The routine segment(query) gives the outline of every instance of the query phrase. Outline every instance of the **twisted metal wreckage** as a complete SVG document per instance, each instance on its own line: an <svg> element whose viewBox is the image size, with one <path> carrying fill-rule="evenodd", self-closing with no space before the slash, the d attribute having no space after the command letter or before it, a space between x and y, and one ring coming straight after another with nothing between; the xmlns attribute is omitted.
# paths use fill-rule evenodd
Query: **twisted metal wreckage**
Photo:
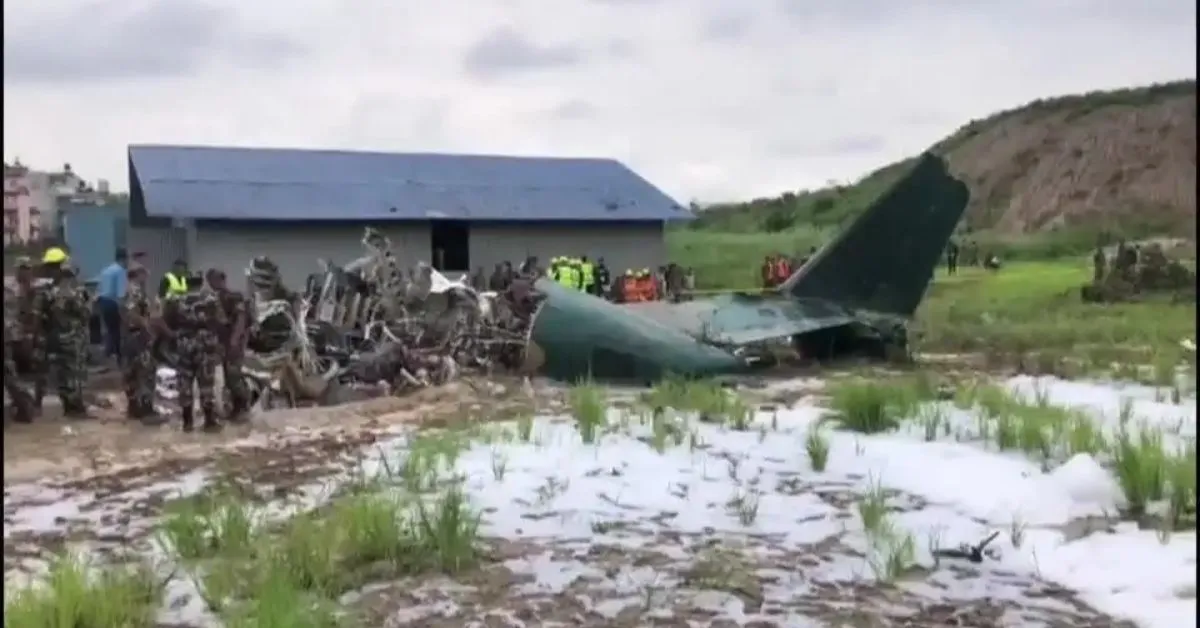
<svg viewBox="0 0 1200 628"><path fill-rule="evenodd" d="M545 298L519 279L505 293L475 291L461 279L453 282L423 262L414 268L402 269L391 252L391 241L368 227L362 241L367 254L343 266L321 259L322 272L310 276L304 293L297 295L284 286L277 266L267 257L254 258L246 271L249 302L255 325L247 348L244 373L258 409L335 401L334 389L382 384L391 393L444 384L465 372L488 375L499 369L512 372L522 368L534 315ZM157 372L157 392L163 400L176 398L174 370L163 366Z"/></svg>
<svg viewBox="0 0 1200 628"><path fill-rule="evenodd" d="M246 373L261 408L306 402L335 403L331 389L385 383L395 392L441 384L467 371L487 375L499 369L542 374L565 382L584 378L652 382L667 375L700 376L736 373L774 363L772 349L784 344L806 360L821 362L851 355L887 359L909 355L907 324L919 305L969 199L968 187L949 173L944 159L927 153L916 160L910 171L774 292L767 294L729 294L677 304L661 302L620 305L563 287L548 279L518 280L504 293L474 291L461 279L453 282L422 262L414 269L400 269L387 240L369 228L363 241L368 254L342 267L323 261L324 272L310 277L304 296L298 297L283 287L278 270L268 258L255 258L246 274L258 324L249 347ZM171 371L163 369L159 379L163 396L173 396Z"/></svg>

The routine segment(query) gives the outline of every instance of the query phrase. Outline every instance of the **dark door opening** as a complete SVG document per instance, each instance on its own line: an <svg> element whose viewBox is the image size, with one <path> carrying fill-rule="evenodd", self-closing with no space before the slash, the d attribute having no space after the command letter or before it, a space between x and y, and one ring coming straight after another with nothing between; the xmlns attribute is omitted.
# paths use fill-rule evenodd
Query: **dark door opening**
<svg viewBox="0 0 1200 628"><path fill-rule="evenodd" d="M470 272L470 242L469 223L465 221L432 221L430 225L430 246L432 258L432 266L440 272Z"/></svg>

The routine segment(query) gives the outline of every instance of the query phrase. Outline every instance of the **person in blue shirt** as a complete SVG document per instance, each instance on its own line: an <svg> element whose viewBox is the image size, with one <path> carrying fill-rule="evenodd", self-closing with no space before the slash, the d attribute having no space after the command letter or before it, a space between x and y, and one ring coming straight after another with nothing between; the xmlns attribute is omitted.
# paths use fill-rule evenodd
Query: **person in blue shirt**
<svg viewBox="0 0 1200 628"><path fill-rule="evenodd" d="M102 270L98 278L97 293L97 303L104 328L105 351L106 355L119 359L120 351L121 318L120 316L121 304L127 288L127 273L128 255L124 249L117 249L114 262Z"/></svg>

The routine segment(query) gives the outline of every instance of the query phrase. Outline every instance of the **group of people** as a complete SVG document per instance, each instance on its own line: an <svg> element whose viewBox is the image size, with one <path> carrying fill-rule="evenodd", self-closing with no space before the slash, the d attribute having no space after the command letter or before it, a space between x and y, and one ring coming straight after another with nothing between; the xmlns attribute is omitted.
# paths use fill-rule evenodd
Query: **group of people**
<svg viewBox="0 0 1200 628"><path fill-rule="evenodd" d="M190 280L181 261L164 278L157 297L148 289L146 269L119 249L111 266L100 276L101 290L95 299L86 291L64 250L51 246L42 256L40 280L31 259L18 259L15 292L4 301L16 311L5 315L5 387L14 404L14 420L30 423L39 412L48 382L54 380L67 418L90 418L83 398L88 376L89 322L96 308L106 320L105 344L116 349L123 380L128 418L155 425L162 423L153 406L158 365L165 364L175 369L183 430L194 430L195 387L198 392L204 431L219 431L222 426L217 410L215 383L217 366L223 367L225 390L230 406L227 418L236 421L243 419L251 400L242 372L242 361L251 326L247 301L241 293L229 289L223 271L209 270L200 281Z"/></svg>
<svg viewBox="0 0 1200 628"><path fill-rule="evenodd" d="M945 252L945 262L948 275L955 275L960 265L979 266L989 270L996 271L1000 269L1001 263L997 254L983 251L975 241L968 241L961 245L952 238L947 244Z"/></svg>
<svg viewBox="0 0 1200 628"><path fill-rule="evenodd" d="M688 298L695 289L695 272L671 263L655 269L627 269L615 278L602 256L593 262L589 257L554 256L546 269L540 268L537 257L530 257L517 269L508 261L496 264L490 277L486 277L483 268L478 268L470 277L471 286L477 290L488 290L503 293L516 278L536 279L544 276L567 289L586 293L618 303L635 303L662 300L680 301Z"/></svg>
<svg viewBox="0 0 1200 628"><path fill-rule="evenodd" d="M1179 289L1187 272L1175 261L1170 259L1161 243L1153 242L1143 247L1137 244L1130 244L1123 240L1119 240L1110 259L1103 246L1097 246L1092 256L1093 266L1093 283L1098 284L1115 280L1142 289Z"/></svg>
<svg viewBox="0 0 1200 628"><path fill-rule="evenodd" d="M469 279L470 286L477 291L493 291L497 293L503 293L509 289L515 280L521 279L533 281L545 274L536 256L531 256L518 266L514 266L509 260L496 264L491 275L487 276L483 268L479 266Z"/></svg>
<svg viewBox="0 0 1200 628"><path fill-rule="evenodd" d="M797 270L805 265L817 252L816 247L812 247L807 255L801 256L794 259L779 253L766 255L760 269L760 276L762 289L769 290L779 287Z"/></svg>

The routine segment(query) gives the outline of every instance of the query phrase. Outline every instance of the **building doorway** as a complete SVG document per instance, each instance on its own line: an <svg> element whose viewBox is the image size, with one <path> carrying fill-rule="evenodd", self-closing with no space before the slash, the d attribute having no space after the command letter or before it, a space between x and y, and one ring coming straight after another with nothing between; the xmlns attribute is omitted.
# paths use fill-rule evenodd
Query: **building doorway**
<svg viewBox="0 0 1200 628"><path fill-rule="evenodd" d="M433 267L440 272L470 272L470 237L469 223L465 221L430 221L430 247Z"/></svg>

